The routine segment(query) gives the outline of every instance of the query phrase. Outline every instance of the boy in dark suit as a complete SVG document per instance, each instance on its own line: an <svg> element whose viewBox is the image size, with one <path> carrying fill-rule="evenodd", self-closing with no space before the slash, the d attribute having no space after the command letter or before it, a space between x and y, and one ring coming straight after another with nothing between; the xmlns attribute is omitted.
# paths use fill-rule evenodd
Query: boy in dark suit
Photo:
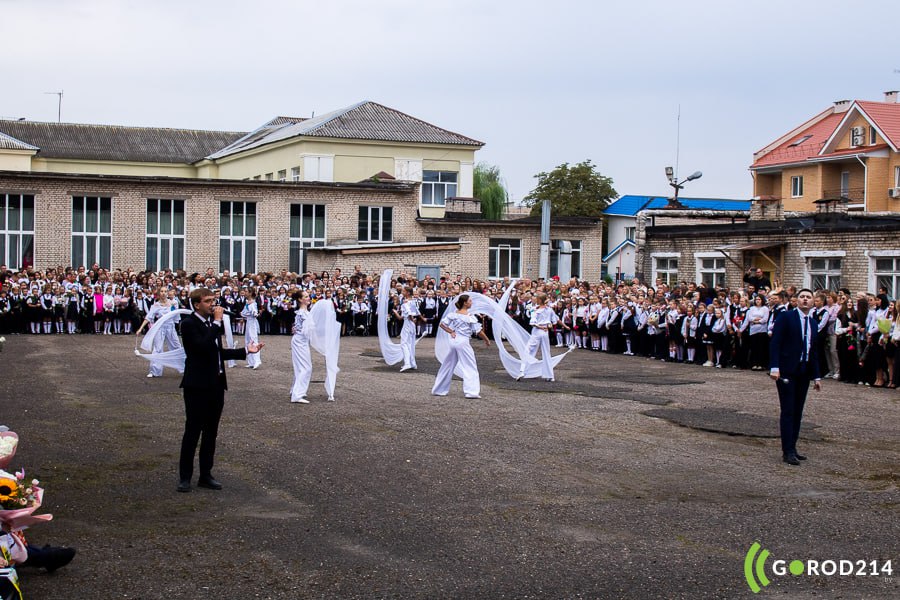
<svg viewBox="0 0 900 600"><path fill-rule="evenodd" d="M227 388L224 360L244 360L247 353L257 353L265 344L252 342L243 349L232 349L222 348L220 339L224 332L222 321L224 307L214 306L215 294L207 288L197 288L191 292L190 298L194 313L181 321L182 339L186 356L184 374L181 384L184 396L186 416L185 426L180 455L178 492L190 492L194 456L199 441L200 445L199 461L200 471L198 486L216 490L222 489L222 485L212 475L218 425L224 405L224 393Z"/></svg>
<svg viewBox="0 0 900 600"><path fill-rule="evenodd" d="M799 435L803 409L811 380L816 390L820 390L820 376L816 344L818 325L812 315L813 295L809 289L803 289L797 295L797 310L781 312L775 320L770 343L770 375L776 383L780 405L780 430L784 462L798 466L806 457L797 453L796 445Z"/></svg>

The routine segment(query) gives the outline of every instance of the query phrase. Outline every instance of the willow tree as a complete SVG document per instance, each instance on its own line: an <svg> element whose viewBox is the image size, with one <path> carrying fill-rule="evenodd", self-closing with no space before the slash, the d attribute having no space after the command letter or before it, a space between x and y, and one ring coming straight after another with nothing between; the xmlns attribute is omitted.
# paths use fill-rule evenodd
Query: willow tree
<svg viewBox="0 0 900 600"><path fill-rule="evenodd" d="M501 180L499 167L482 162L477 165L474 170L474 197L480 200L481 212L483 218L490 220L499 220L503 218L508 200L508 193Z"/></svg>

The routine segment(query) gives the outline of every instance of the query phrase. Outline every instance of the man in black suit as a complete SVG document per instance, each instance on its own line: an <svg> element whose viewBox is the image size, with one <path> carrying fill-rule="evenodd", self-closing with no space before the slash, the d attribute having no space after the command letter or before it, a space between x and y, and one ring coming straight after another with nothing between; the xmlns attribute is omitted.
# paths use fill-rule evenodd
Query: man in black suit
<svg viewBox="0 0 900 600"><path fill-rule="evenodd" d="M784 463L799 465L806 457L797 453L796 445L799 435L803 410L811 380L816 390L820 390L820 375L817 352L818 325L812 315L813 293L808 289L803 289L797 295L797 310L785 311L777 316L774 323L770 345L770 375L776 383L780 405L780 431Z"/></svg>
<svg viewBox="0 0 900 600"><path fill-rule="evenodd" d="M257 353L265 344L249 343L245 349L223 349L220 338L224 333L222 322L224 307L214 306L215 294L207 288L197 288L191 292L190 298L194 313L181 321L182 339L186 356L184 374L181 384L185 401L186 420L180 455L178 492L190 492L194 457L199 441L200 445L199 459L200 475L198 486L216 490L222 489L222 485L212 476L212 472L218 426L224 404L224 393L227 388L224 360L244 360L247 353Z"/></svg>

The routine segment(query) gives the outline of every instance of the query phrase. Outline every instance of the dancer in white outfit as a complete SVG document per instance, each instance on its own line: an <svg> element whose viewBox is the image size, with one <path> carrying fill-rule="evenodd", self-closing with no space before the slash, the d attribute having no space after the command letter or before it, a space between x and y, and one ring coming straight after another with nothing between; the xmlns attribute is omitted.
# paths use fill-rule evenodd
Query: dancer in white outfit
<svg viewBox="0 0 900 600"><path fill-rule="evenodd" d="M546 293L540 291L536 296L537 307L533 312L530 320L531 330L530 338L527 345L527 351L532 357L536 357L538 349L540 349L542 366L541 373L542 378L548 381L555 381L550 352L549 331L559 320L554 310L548 306L548 297ZM527 364L523 361L517 381L525 377Z"/></svg>
<svg viewBox="0 0 900 600"><path fill-rule="evenodd" d="M308 403L307 394L312 372L312 366L310 350L310 334L314 325L308 309L310 302L310 295L308 291L302 290L291 295L299 305L296 311L293 327L293 335L291 341L291 351L294 373L294 381L291 392L291 402L298 403Z"/></svg>
<svg viewBox="0 0 900 600"><path fill-rule="evenodd" d="M245 337L245 346L248 346L251 342L259 344L259 323L258 319L259 313L258 307L256 299L256 295L253 291L249 291L247 295L247 303L241 311L241 315L245 320L245 327L244 331ZM247 355L247 368L258 369L261 364L261 353L252 353Z"/></svg>
<svg viewBox="0 0 900 600"><path fill-rule="evenodd" d="M416 371L417 367L415 356L415 351L417 330L417 326L421 318L418 302L412 296L412 290L408 287L404 287L402 292L403 296L403 301L399 311L395 310L393 311L396 317L403 322L400 338L400 346L403 353L403 366L401 367L400 372L412 369Z"/></svg>
<svg viewBox="0 0 900 600"><path fill-rule="evenodd" d="M153 353L158 354L164 352L164 345L168 346L169 351L183 348L175 330L175 322L180 319L176 317L161 324L163 329L154 337ZM157 302L153 304L136 333L139 336L145 327L149 327L164 315L178 309L176 305L169 300L167 292L163 289L157 292ZM148 378L161 377L163 373L163 365L151 361Z"/></svg>
<svg viewBox="0 0 900 600"><path fill-rule="evenodd" d="M463 380L463 390L466 398L480 398L480 380L474 353L470 344L471 335L476 334L483 339L488 347L492 345L475 316L468 314L468 310L473 304L468 294L461 294L456 303L456 312L448 314L440 324L441 328L450 335L449 351L443 362L437 374L435 383L432 390L432 394L438 396L444 396L448 394L454 372L458 371Z"/></svg>

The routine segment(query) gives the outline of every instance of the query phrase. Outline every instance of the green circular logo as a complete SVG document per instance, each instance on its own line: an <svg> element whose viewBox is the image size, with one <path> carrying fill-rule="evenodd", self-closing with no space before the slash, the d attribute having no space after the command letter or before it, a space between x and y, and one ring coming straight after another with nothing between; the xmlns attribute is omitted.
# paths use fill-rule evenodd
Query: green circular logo
<svg viewBox="0 0 900 600"><path fill-rule="evenodd" d="M802 575L804 571L804 563L799 560L795 560L790 563L789 568L791 573L796 576Z"/></svg>

